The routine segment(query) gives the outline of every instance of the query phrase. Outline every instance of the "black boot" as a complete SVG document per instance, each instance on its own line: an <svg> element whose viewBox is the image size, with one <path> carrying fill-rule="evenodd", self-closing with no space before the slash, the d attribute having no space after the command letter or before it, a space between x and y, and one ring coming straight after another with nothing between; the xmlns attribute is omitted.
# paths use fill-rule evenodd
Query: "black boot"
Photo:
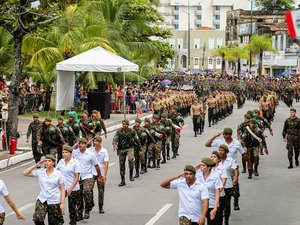
<svg viewBox="0 0 300 225"><path fill-rule="evenodd" d="M133 174L133 170L130 170L130 174L129 177L130 181L134 181Z"/></svg>
<svg viewBox="0 0 300 225"><path fill-rule="evenodd" d="M90 218L90 214L89 211L85 211L84 218L85 219L89 219Z"/></svg>
<svg viewBox="0 0 300 225"><path fill-rule="evenodd" d="M103 209L103 206L99 206L99 212L100 214L104 214L105 213Z"/></svg>
<svg viewBox="0 0 300 225"><path fill-rule="evenodd" d="M151 168L151 159L148 159L148 163L147 167L150 168Z"/></svg>
<svg viewBox="0 0 300 225"><path fill-rule="evenodd" d="M299 166L299 162L298 158L295 158L295 165L298 166Z"/></svg>
<svg viewBox="0 0 300 225"><path fill-rule="evenodd" d="M245 161L242 157L242 162L243 168L242 173L246 173L246 159Z"/></svg>
<svg viewBox="0 0 300 225"><path fill-rule="evenodd" d="M224 225L229 225L229 217L227 216L225 216Z"/></svg>
<svg viewBox="0 0 300 225"><path fill-rule="evenodd" d="M263 148L260 148L260 155L264 155Z"/></svg>
<svg viewBox="0 0 300 225"><path fill-rule="evenodd" d="M179 156L179 152L178 154L179 149L177 147L176 150L176 156Z"/></svg>
<svg viewBox="0 0 300 225"><path fill-rule="evenodd" d="M171 146L167 145L167 160L170 160L170 147Z"/></svg>
<svg viewBox="0 0 300 225"><path fill-rule="evenodd" d="M194 135L194 137L197 137L197 132L195 130Z"/></svg>
<svg viewBox="0 0 300 225"><path fill-rule="evenodd" d="M161 164L165 164L166 162L166 156L163 156L163 161L162 159Z"/></svg>
<svg viewBox="0 0 300 225"><path fill-rule="evenodd" d="M69 225L77 225L76 221L77 220L74 219L70 220Z"/></svg>
<svg viewBox="0 0 300 225"><path fill-rule="evenodd" d="M252 179L252 174L253 173L249 172L248 179Z"/></svg>
<svg viewBox="0 0 300 225"><path fill-rule="evenodd" d="M44 221L34 221L34 224L37 225L45 225Z"/></svg>
<svg viewBox="0 0 300 225"><path fill-rule="evenodd" d="M176 152L177 151L173 150L173 154L172 159L175 159L176 157Z"/></svg>
<svg viewBox="0 0 300 225"><path fill-rule="evenodd" d="M234 210L240 210L238 199L238 197L234 197Z"/></svg>
<svg viewBox="0 0 300 225"><path fill-rule="evenodd" d="M146 173L145 170L145 165L143 164L142 163L141 168L140 174L142 174Z"/></svg>
<svg viewBox="0 0 300 225"><path fill-rule="evenodd" d="M288 161L290 162L288 169L292 169L293 167L293 161L292 160Z"/></svg>
<svg viewBox="0 0 300 225"><path fill-rule="evenodd" d="M126 185L125 180L125 176L121 176L121 184L120 182L119 187L124 186Z"/></svg>
<svg viewBox="0 0 300 225"><path fill-rule="evenodd" d="M154 159L153 162L153 166L152 164L151 168L156 168L156 163Z"/></svg>
<svg viewBox="0 0 300 225"><path fill-rule="evenodd" d="M258 169L258 165L255 165L254 168L255 168L254 173L255 176L259 176Z"/></svg>
<svg viewBox="0 0 300 225"><path fill-rule="evenodd" d="M139 168L136 169L136 173L134 177L134 178L138 178L139 176Z"/></svg>
<svg viewBox="0 0 300 225"><path fill-rule="evenodd" d="M157 160L157 168L160 168L160 160Z"/></svg>

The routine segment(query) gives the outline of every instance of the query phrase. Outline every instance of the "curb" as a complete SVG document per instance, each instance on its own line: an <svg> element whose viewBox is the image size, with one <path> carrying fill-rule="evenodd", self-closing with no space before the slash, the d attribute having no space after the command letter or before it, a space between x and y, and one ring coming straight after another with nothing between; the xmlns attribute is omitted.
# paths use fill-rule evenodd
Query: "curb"
<svg viewBox="0 0 300 225"><path fill-rule="evenodd" d="M31 150L29 151L15 156L11 156L9 157L11 158L7 159L0 160L0 169L4 169L5 168L19 163L26 160L33 159L32 153L31 149L28 149L28 147L20 147L17 149L22 149ZM120 124L112 126L107 128L107 132L109 133L113 132L118 129L122 127L121 121ZM145 120L143 119L152 117L152 114L142 117L139 118L143 120ZM130 125L132 125L135 123L135 119L129 121Z"/></svg>

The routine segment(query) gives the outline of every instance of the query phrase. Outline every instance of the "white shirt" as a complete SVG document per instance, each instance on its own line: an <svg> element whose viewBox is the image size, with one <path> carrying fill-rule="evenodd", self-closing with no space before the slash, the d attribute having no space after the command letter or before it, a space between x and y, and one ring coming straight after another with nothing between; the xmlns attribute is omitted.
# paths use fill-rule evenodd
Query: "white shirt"
<svg viewBox="0 0 300 225"><path fill-rule="evenodd" d="M7 197L5 196L9 195L9 193L4 182L1 180L0 181L0 195L4 197ZM0 213L4 213L5 211L0 201Z"/></svg>
<svg viewBox="0 0 300 225"><path fill-rule="evenodd" d="M220 178L218 174L213 172L210 173L206 180L204 179L203 172L200 170L199 169L196 173L196 178L199 182L203 184L208 188L209 200L209 208L213 208L215 207L216 193L216 189L220 189L224 187L223 186Z"/></svg>
<svg viewBox="0 0 300 225"><path fill-rule="evenodd" d="M225 137L219 137L215 139L214 140L210 146L219 148L218 147L223 144L227 146L229 150L229 152L227 154L228 157L230 157L235 160L236 164L237 162L237 153L239 152L241 155L245 153L244 149L241 144L240 141L234 138L230 144L228 144L224 138Z"/></svg>
<svg viewBox="0 0 300 225"><path fill-rule="evenodd" d="M95 147L91 147L90 149L89 147L89 151L97 158L100 168L100 170L103 177L105 170L105 162L107 162L109 161L109 157L107 149L106 149L102 147L101 148L99 152L97 154ZM97 172L94 166L93 171L93 175L97 176Z"/></svg>
<svg viewBox="0 0 300 225"><path fill-rule="evenodd" d="M65 183L64 182L64 178L61 172L56 169L54 169L52 173L49 177L46 172L46 169L38 169L40 170L36 170L32 171L33 176L38 178L39 183L41 190L38 196L38 199L43 203L47 201L47 204L60 204L61 202L61 196L60 185Z"/></svg>
<svg viewBox="0 0 300 225"><path fill-rule="evenodd" d="M88 179L89 178L93 178L93 169L98 163L98 162L94 155L87 149L82 154L78 147L77 149L73 150L73 158L79 161L81 167L81 171L80 176L82 180Z"/></svg>
<svg viewBox="0 0 300 225"><path fill-rule="evenodd" d="M198 222L202 214L202 203L201 201L205 199L209 199L208 190L206 186L202 184L197 180L196 181L193 185L189 187L187 184L185 179L177 179L170 182L170 189L177 189L179 194L179 217L184 216L186 217L193 222Z"/></svg>
<svg viewBox="0 0 300 225"><path fill-rule="evenodd" d="M73 158L71 158L68 164L66 164L65 159L61 159L57 165L56 168L58 170L62 173L65 179L65 187L67 191L72 185L74 181L76 172L77 173L80 173L81 170L79 161ZM79 182L76 182L78 183L74 186L73 191L77 191L80 190Z"/></svg>
<svg viewBox="0 0 300 225"><path fill-rule="evenodd" d="M218 174L221 180L222 183L222 179L227 179L228 177L226 170L223 168L224 167L219 165L215 168L212 168L211 173L213 173ZM220 197L224 197L225 196L225 192L222 184L222 190L220 194ZM227 183L227 180L226 181Z"/></svg>
<svg viewBox="0 0 300 225"><path fill-rule="evenodd" d="M220 161L219 164L219 166L224 168L226 170L228 177L226 183L224 187L225 189L230 188L234 187L233 186L232 179L233 174L233 170L237 168L237 163L231 158L227 156L226 160L224 162Z"/></svg>

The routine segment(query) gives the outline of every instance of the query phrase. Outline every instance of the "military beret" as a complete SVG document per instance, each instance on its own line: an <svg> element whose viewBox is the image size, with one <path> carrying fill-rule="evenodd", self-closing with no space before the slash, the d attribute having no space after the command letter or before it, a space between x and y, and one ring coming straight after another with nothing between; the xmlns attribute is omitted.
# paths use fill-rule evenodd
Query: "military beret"
<svg viewBox="0 0 300 225"><path fill-rule="evenodd" d="M64 145L63 148L63 150L67 151L71 153L72 153L73 149L72 147L68 145Z"/></svg>
<svg viewBox="0 0 300 225"><path fill-rule="evenodd" d="M74 114L69 114L69 118L74 118Z"/></svg>
<svg viewBox="0 0 300 225"><path fill-rule="evenodd" d="M159 116L156 114L154 114L153 117L155 119L159 119Z"/></svg>
<svg viewBox="0 0 300 225"><path fill-rule="evenodd" d="M215 166L215 164L211 159L207 157L203 157L201 160L201 162L207 165L208 166Z"/></svg>
<svg viewBox="0 0 300 225"><path fill-rule="evenodd" d="M162 113L161 116L162 118L166 118L167 116L167 114L166 113Z"/></svg>
<svg viewBox="0 0 300 225"><path fill-rule="evenodd" d="M245 114L244 117L248 119L251 119L251 116L249 114Z"/></svg>
<svg viewBox="0 0 300 225"><path fill-rule="evenodd" d="M39 118L39 115L35 113L34 115L33 113L33 118Z"/></svg>
<svg viewBox="0 0 300 225"><path fill-rule="evenodd" d="M143 121L139 118L137 118L136 117L135 122L140 123Z"/></svg>
<svg viewBox="0 0 300 225"><path fill-rule="evenodd" d="M261 112L257 109L252 110L256 113L257 113Z"/></svg>
<svg viewBox="0 0 300 225"><path fill-rule="evenodd" d="M258 122L254 119L252 119L251 118L250 123L252 123L256 125L257 123Z"/></svg>
<svg viewBox="0 0 300 225"><path fill-rule="evenodd" d="M145 117L144 122L149 122L150 124L150 121L151 123L150 118L146 118Z"/></svg>
<svg viewBox="0 0 300 225"><path fill-rule="evenodd" d="M79 138L78 140L79 144L80 142L85 143L87 143L87 139L82 137L83 138Z"/></svg>
<svg viewBox="0 0 300 225"><path fill-rule="evenodd" d="M296 112L296 109L295 108L291 108L290 111Z"/></svg>
<svg viewBox="0 0 300 225"><path fill-rule="evenodd" d="M176 105L172 105L174 106L170 107L176 110L178 110L178 107Z"/></svg>
<svg viewBox="0 0 300 225"><path fill-rule="evenodd" d="M51 122L52 122L52 119L48 117L44 119L46 120L44 121Z"/></svg>
<svg viewBox="0 0 300 225"><path fill-rule="evenodd" d="M216 155L220 160L220 156L221 157L219 152L218 151L213 151L212 154Z"/></svg>
<svg viewBox="0 0 300 225"><path fill-rule="evenodd" d="M129 127L129 120L127 119L125 119L121 122L127 124Z"/></svg>
<svg viewBox="0 0 300 225"><path fill-rule="evenodd" d="M184 169L184 171L188 171L194 173L192 174L196 174L196 170L194 166L190 165L186 165Z"/></svg>
<svg viewBox="0 0 300 225"><path fill-rule="evenodd" d="M64 119L61 115L60 117L59 115L58 120L64 120Z"/></svg>
<svg viewBox="0 0 300 225"><path fill-rule="evenodd" d="M253 111L249 110L248 112L247 110L247 114L249 114L252 118L253 115Z"/></svg>
<svg viewBox="0 0 300 225"><path fill-rule="evenodd" d="M84 109L83 114L89 115L88 111L86 109L85 111Z"/></svg>
<svg viewBox="0 0 300 225"><path fill-rule="evenodd" d="M232 135L233 131L231 128L224 128L223 133L224 134L228 134Z"/></svg>
<svg viewBox="0 0 300 225"><path fill-rule="evenodd" d="M45 157L45 159L50 159L54 161L56 161L56 157L55 156L51 154L47 154Z"/></svg>
<svg viewBox="0 0 300 225"><path fill-rule="evenodd" d="M100 142L102 142L102 137L100 135L96 135L95 134L94 139Z"/></svg>
<svg viewBox="0 0 300 225"><path fill-rule="evenodd" d="M97 114L99 112L96 110L92 110L92 114Z"/></svg>
<svg viewBox="0 0 300 225"><path fill-rule="evenodd" d="M228 146L223 144L218 147L224 149L228 154L229 151Z"/></svg>

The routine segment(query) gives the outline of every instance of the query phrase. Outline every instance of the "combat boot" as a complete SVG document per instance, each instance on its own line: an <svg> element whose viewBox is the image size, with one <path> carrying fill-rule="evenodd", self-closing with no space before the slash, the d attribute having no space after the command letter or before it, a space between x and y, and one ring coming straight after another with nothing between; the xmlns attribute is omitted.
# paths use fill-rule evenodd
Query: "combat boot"
<svg viewBox="0 0 300 225"><path fill-rule="evenodd" d="M170 160L170 147L171 146L167 145L167 160Z"/></svg>
<svg viewBox="0 0 300 225"><path fill-rule="evenodd" d="M297 157L295 160L295 165L298 166L299 166L299 161Z"/></svg>
<svg viewBox="0 0 300 225"><path fill-rule="evenodd" d="M290 163L288 169L292 169L293 167L293 161L291 160L288 162Z"/></svg>
<svg viewBox="0 0 300 225"><path fill-rule="evenodd" d="M130 174L129 177L130 181L134 181L133 174L133 170L130 170Z"/></svg>
<svg viewBox="0 0 300 225"><path fill-rule="evenodd" d="M176 157L176 152L177 151L173 150L173 154L172 159L175 159Z"/></svg>
<svg viewBox="0 0 300 225"><path fill-rule="evenodd" d="M263 148L260 148L260 155L264 155Z"/></svg>
<svg viewBox="0 0 300 225"><path fill-rule="evenodd" d="M194 135L194 137L197 137L197 132L195 130Z"/></svg>
<svg viewBox="0 0 300 225"><path fill-rule="evenodd" d="M146 173L145 170L145 165L143 164L142 163L141 168L140 174L142 174Z"/></svg>
<svg viewBox="0 0 300 225"><path fill-rule="evenodd" d="M151 164L149 163L151 163L151 159L148 159L148 163L147 167L150 168L151 168Z"/></svg>
<svg viewBox="0 0 300 225"><path fill-rule="evenodd" d="M99 206L99 212L100 214L104 214L105 213L103 209L103 206Z"/></svg>
<svg viewBox="0 0 300 225"><path fill-rule="evenodd" d="M259 176L258 169L258 165L256 165L254 167L255 169L254 174L255 176Z"/></svg>
<svg viewBox="0 0 300 225"><path fill-rule="evenodd" d="M119 187L124 186L126 185L125 180L125 176L121 176L121 183L118 185Z"/></svg>
<svg viewBox="0 0 300 225"><path fill-rule="evenodd" d="M234 197L234 210L240 210L238 199L238 197Z"/></svg>
<svg viewBox="0 0 300 225"><path fill-rule="evenodd" d="M160 168L160 160L157 160L157 168Z"/></svg>
<svg viewBox="0 0 300 225"><path fill-rule="evenodd" d="M248 179L252 179L252 173L249 172Z"/></svg>
<svg viewBox="0 0 300 225"><path fill-rule="evenodd" d="M34 224L37 225L45 225L44 221L34 221Z"/></svg>
<svg viewBox="0 0 300 225"><path fill-rule="evenodd" d="M166 156L163 156L163 161L162 159L161 164L165 164L166 162Z"/></svg>
<svg viewBox="0 0 300 225"><path fill-rule="evenodd" d="M225 217L224 225L229 225L229 218L230 217L226 216Z"/></svg>
<svg viewBox="0 0 300 225"><path fill-rule="evenodd" d="M153 162L153 166L152 164L151 168L156 168L156 163L154 159Z"/></svg>
<svg viewBox="0 0 300 225"><path fill-rule="evenodd" d="M178 150L180 149L176 148L176 156L179 156Z"/></svg>
<svg viewBox="0 0 300 225"><path fill-rule="evenodd" d="M136 173L134 177L134 178L138 178L139 176L139 169L136 169Z"/></svg>
<svg viewBox="0 0 300 225"><path fill-rule="evenodd" d="M70 225L76 225L76 223L77 225L76 220L74 220L74 219L70 221L69 224Z"/></svg>

